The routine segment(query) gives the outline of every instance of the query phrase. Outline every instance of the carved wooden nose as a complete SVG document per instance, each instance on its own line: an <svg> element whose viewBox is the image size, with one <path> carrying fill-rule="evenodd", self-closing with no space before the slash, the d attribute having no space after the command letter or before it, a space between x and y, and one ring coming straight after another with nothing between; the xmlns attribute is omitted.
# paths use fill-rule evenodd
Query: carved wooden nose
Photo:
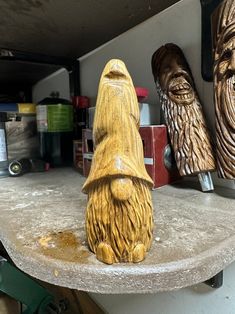
<svg viewBox="0 0 235 314"><path fill-rule="evenodd" d="M118 74L121 75L119 74L123 75L125 70L125 66L124 63L119 60L115 60L112 64L111 62L111 65L109 73L112 73L118 75Z"/></svg>

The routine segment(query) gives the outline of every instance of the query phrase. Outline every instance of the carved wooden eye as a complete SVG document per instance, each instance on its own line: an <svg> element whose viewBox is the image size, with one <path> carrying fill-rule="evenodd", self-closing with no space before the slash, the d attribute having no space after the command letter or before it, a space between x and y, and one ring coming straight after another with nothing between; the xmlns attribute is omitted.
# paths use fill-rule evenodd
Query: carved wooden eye
<svg viewBox="0 0 235 314"><path fill-rule="evenodd" d="M167 67L164 67L163 71L162 69L163 73L167 73L171 71L171 67L169 66L165 66Z"/></svg>
<svg viewBox="0 0 235 314"><path fill-rule="evenodd" d="M232 51L230 50L226 50L223 54L221 59L224 60L229 60L230 59L232 55Z"/></svg>

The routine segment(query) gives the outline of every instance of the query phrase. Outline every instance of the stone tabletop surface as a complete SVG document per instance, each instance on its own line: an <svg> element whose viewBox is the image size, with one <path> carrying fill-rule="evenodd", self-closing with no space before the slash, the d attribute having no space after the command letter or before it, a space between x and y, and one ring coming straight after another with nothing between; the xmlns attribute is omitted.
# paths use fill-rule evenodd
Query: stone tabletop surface
<svg viewBox="0 0 235 314"><path fill-rule="evenodd" d="M138 264L122 264L106 265L96 260L95 256L88 249L85 236L84 225L86 201L86 195L81 193L81 186L86 179L72 169L53 169L44 173L34 173L15 178L0 178L0 238L6 250L14 262L20 269L34 277L53 284L85 291L104 293L150 293L177 289L205 281L213 276L235 260L235 190L217 188L214 193L201 193L198 182L185 182L172 186L168 185L153 191L154 215L155 222L154 239L151 249L144 261Z"/></svg>

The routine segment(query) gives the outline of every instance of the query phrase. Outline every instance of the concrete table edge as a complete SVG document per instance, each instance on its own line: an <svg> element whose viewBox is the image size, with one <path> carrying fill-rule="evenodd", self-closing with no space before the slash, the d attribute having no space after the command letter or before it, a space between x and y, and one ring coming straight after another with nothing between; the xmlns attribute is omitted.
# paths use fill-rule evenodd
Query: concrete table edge
<svg viewBox="0 0 235 314"><path fill-rule="evenodd" d="M0 232L0 239L11 258L17 267L26 273L36 278L49 283L74 289L90 292L108 294L154 293L158 292L175 290L206 281L218 273L235 260L235 234L206 249L192 257L179 259L175 261L154 264L154 260L151 258L151 263L147 264L142 263L138 264L124 264L106 265L100 262L92 263L81 263L71 262L53 259L38 252L34 252L28 247L15 242L14 235L3 228Z"/></svg>
<svg viewBox="0 0 235 314"><path fill-rule="evenodd" d="M101 264L95 267L92 265L86 265L74 263L69 263L69 275L67 270L68 262L64 264L64 268L55 260L52 261L48 258L38 254L38 258L31 259L31 251L24 248L20 251L16 249L11 241L9 241L7 236L3 232L0 236L2 243L15 264L20 269L31 276L43 281L56 285L89 292L108 294L152 293L176 290L206 281L218 273L235 260L235 236L214 248L212 248L194 257L174 262L152 265L144 265L132 264L123 266L122 264L114 265L109 265ZM212 265L214 260L216 260L216 265ZM226 256L226 262L224 262L224 256ZM70 277L71 279L70 283L67 282ZM130 284L134 281L134 287ZM67 277L66 284L64 278ZM145 284L148 280L148 285Z"/></svg>

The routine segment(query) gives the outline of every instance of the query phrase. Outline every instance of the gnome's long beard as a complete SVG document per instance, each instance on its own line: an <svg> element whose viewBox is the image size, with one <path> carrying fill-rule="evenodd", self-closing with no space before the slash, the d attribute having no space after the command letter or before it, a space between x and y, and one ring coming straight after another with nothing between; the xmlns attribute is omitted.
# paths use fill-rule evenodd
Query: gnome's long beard
<svg viewBox="0 0 235 314"><path fill-rule="evenodd" d="M86 227L88 243L91 250L95 253L97 253L97 249L100 243L104 243L111 246L114 254L114 262L134 262L133 252L137 244L142 244L145 246L145 250L148 251L152 241L152 231L153 227L151 197L148 185L145 181L137 179L132 179L133 182L134 192L128 201L119 201L115 200L110 189L110 185L112 178L107 179L102 179L99 183L94 185L89 192L86 216Z"/></svg>
<svg viewBox="0 0 235 314"><path fill-rule="evenodd" d="M235 98L234 83L235 79L233 75L232 77L227 79L223 81L218 82L218 84L215 84L216 97L215 101L216 113L216 129L217 149L217 153L218 173L220 177L230 179L235 179Z"/></svg>
<svg viewBox="0 0 235 314"><path fill-rule="evenodd" d="M197 98L189 105L177 104L171 100L169 98L162 90L158 82L156 82L157 88L165 118L171 143L175 154L176 163L181 176L192 175L206 171L211 171L215 169L215 164L212 147L200 104Z"/></svg>

